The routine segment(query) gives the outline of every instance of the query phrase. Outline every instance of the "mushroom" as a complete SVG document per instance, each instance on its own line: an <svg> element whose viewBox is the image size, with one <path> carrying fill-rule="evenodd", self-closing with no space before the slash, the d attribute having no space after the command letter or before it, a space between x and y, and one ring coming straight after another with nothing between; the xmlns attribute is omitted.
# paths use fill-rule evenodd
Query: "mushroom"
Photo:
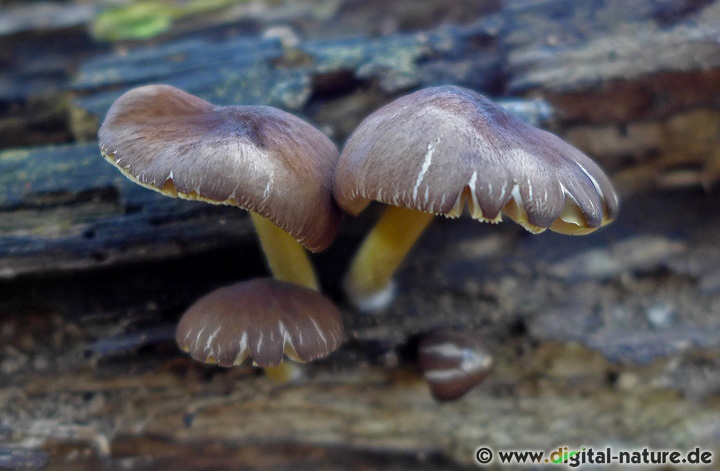
<svg viewBox="0 0 720 471"><path fill-rule="evenodd" d="M461 397L471 389L481 382L489 373L493 363L491 355L484 349L478 336L467 332L446 331L428 334L420 339L418 349L418 361L424 376L429 384L432 395L437 399L443 401L453 400Z"/></svg>
<svg viewBox="0 0 720 471"><path fill-rule="evenodd" d="M301 244L312 251L322 251L333 241L339 226L340 212L333 201L331 188L334 168L339 154L335 145L319 130L289 113L267 106L216 106L176 88L166 85L149 85L130 90L117 99L109 110L99 131L99 145L103 156L134 182L168 196L242 207L249 210L270 268L276 278L316 289L318 285L313 268Z"/></svg>
<svg viewBox="0 0 720 471"><path fill-rule="evenodd" d="M336 166L334 192L337 203L347 212L357 216L373 200L390 205L367 236L352 261L344 285L348 297L361 310L371 311L385 308L392 298L393 289L392 276L435 214L453 218L460 216L466 204L471 217L480 221L499 223L503 212L530 232L539 233L547 229L567 234L587 234L612 221L618 213L618 199L608 177L588 156L556 136L527 124L476 92L455 86L441 86L421 90L397 99L368 116L348 139Z"/></svg>
<svg viewBox="0 0 720 471"><path fill-rule="evenodd" d="M215 290L197 301L183 314L176 330L176 340L181 349L190 353L193 359L226 367L240 364L249 356L256 365L264 368L280 365L284 356L298 362L306 362L327 356L339 347L344 339L343 323L339 312L332 302L314 290L297 285L268 278L260 278L241 282Z"/></svg>

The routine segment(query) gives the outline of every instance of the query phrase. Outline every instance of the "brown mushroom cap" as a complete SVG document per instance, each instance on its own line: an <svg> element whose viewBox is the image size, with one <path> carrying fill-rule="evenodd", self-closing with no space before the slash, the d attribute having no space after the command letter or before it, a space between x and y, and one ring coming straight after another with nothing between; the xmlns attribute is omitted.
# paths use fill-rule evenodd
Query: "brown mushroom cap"
<svg viewBox="0 0 720 471"><path fill-rule="evenodd" d="M150 85L133 89L121 96L111 107L99 132L99 143L103 156L117 167L131 180L169 196L201 200L211 203L240 206L262 215L289 233L310 250L321 251L331 243L338 231L340 214L332 198L333 171L338 157L338 149L322 132L292 114L267 106L237 106L217 107L199 98L168 85Z"/></svg>
<svg viewBox="0 0 720 471"><path fill-rule="evenodd" d="M373 200L392 205L453 217L460 215L466 203L474 218L491 222L500 222L502 210L529 230L539 233L546 228L565 233L582 233L589 232L614 219L618 210L618 199L608 178L594 162L579 150L552 134L528 125L476 92L454 86L442 86L421 90L393 101L365 119L347 141L337 165L335 176L335 197L340 207L352 214L358 214Z"/></svg>
<svg viewBox="0 0 720 471"><path fill-rule="evenodd" d="M483 347L479 337L470 333L446 331L429 334L420 339L418 350L418 361L434 397L439 400L452 400L461 397L467 392L482 381L488 374L492 366L492 358Z"/></svg>
<svg viewBox="0 0 720 471"><path fill-rule="evenodd" d="M199 361L227 366L241 364L248 356L260 367L276 366L281 363L284 354L296 361L305 362L326 356L338 348L344 340L344 329L339 311L329 300L317 292L297 285L268 278L263 278L237 283L214 291L197 301L183 315L176 330L176 340L181 349L190 353L193 358Z"/></svg>

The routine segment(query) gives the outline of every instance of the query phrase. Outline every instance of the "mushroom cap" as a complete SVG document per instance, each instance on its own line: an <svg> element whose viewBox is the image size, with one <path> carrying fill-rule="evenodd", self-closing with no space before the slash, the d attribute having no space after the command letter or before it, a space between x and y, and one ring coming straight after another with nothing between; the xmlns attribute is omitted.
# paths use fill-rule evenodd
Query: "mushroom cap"
<svg viewBox="0 0 720 471"><path fill-rule="evenodd" d="M344 330L341 315L332 302L317 292L297 285L268 278L262 278L241 282L218 289L199 299L183 314L176 331L176 340L181 349L190 353L193 359L222 366L238 365L250 356L259 367L276 366L281 363L284 354L294 361L305 362L327 356L339 347L344 340Z"/></svg>
<svg viewBox="0 0 720 471"><path fill-rule="evenodd" d="M340 212L332 198L333 171L339 154L336 146L321 132L296 116L268 106L234 106L218 107L176 88L166 85L149 85L130 90L117 99L108 112L99 131L99 144L103 156L136 183L170 196L241 207L259 213L286 231L311 251L322 251L332 242L339 228Z"/></svg>
<svg viewBox="0 0 720 471"><path fill-rule="evenodd" d="M460 216L466 203L473 218L490 222L500 222L502 211L531 232L541 232L547 228L560 232L574 234L590 232L614 219L618 210L618 199L607 176L590 158L557 136L527 124L476 92L455 86L441 86L421 90L397 99L368 116L348 139L335 170L335 198L341 208L352 214L358 214L373 200L388 204L451 217Z"/></svg>
<svg viewBox="0 0 720 471"><path fill-rule="evenodd" d="M478 336L464 332L447 331L429 334L420 339L418 350L418 361L424 375L430 386L431 392L435 398L446 401L459 398L483 380L488 374L492 366L492 357L484 348Z"/></svg>

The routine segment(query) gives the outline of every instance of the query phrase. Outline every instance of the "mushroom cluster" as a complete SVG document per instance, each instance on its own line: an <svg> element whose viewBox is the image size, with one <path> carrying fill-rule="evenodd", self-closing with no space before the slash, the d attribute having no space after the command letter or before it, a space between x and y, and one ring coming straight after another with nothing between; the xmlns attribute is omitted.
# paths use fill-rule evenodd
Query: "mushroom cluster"
<svg viewBox="0 0 720 471"><path fill-rule="evenodd" d="M338 348L344 336L339 313L328 299L320 294L316 273L303 247L319 252L330 245L338 231L340 214L332 195L334 169L339 153L336 146L320 131L293 115L269 106L236 106L218 107L176 88L165 85L148 85L125 92L111 107L99 131L99 144L102 155L132 181L168 196L241 207L249 211L274 280L250 281L219 289L201 299L184 314L178 326L177 339L180 346L198 360L229 367L251 356L255 364L265 367L278 366L285 352L293 360L306 361L327 355Z"/></svg>
<svg viewBox="0 0 720 471"><path fill-rule="evenodd" d="M341 316L332 303L320 294L317 278L304 248L318 252L330 246L338 231L342 211L358 216L373 200L388 206L352 259L343 285L348 299L359 311L373 312L387 307L393 298L393 275L436 214L455 219L467 209L473 219L498 224L504 214L532 233L549 230L572 235L588 234L616 218L619 202L609 179L589 157L556 136L527 124L476 92L455 86L430 87L399 98L368 116L351 135L341 152L321 131L289 113L266 106L217 106L168 85L151 85L134 89L121 96L110 108L98 134L102 155L134 182L169 196L235 206L249 210L274 279L244 281L212 292L190 307L179 322L176 341L197 360L231 366L251 357L257 366L277 366L284 356L303 362L331 354L344 340ZM487 374L490 358L473 339L458 333L430 337L421 346L419 357L437 399L457 398Z"/></svg>

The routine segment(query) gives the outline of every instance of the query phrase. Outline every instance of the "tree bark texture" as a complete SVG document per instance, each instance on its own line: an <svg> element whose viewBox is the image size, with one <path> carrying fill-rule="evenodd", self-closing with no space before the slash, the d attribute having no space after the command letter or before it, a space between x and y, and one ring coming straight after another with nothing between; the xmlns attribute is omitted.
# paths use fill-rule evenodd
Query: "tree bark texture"
<svg viewBox="0 0 720 471"><path fill-rule="evenodd" d="M335 1L271 5L259 1L188 15L177 13L170 28L150 40L90 41L101 11L90 4L48 3L36 11L8 6L0 27L0 185L0 469L474 469L477 448L555 451L559 446L720 450L720 236L720 0L515 0L503 2L396 2L381 16L385 2ZM340 145L366 115L398 96L422 87L452 82L493 96L524 119L555 131L594 157L611 175L622 196L621 216L615 223L588 236L530 235L513 224L487 225L466 219L434 221L397 275L399 294L388 310L374 316L360 315L345 302L339 282L357 245L379 213L374 207L358 218L345 217L338 240L326 251L313 256L324 292L340 306L346 322L349 342L330 358L306 366L299 382L277 385L250 366L226 369L194 363L175 348L173 336L178 317L195 299L221 285L268 274L249 220L242 210L168 198L131 183L100 157L95 135L106 110L122 91L147 83L169 83L217 104L268 104L294 112L316 124ZM481 337L496 365L486 381L457 402L434 402L416 364L417 341L431 331L459 329Z"/></svg>

